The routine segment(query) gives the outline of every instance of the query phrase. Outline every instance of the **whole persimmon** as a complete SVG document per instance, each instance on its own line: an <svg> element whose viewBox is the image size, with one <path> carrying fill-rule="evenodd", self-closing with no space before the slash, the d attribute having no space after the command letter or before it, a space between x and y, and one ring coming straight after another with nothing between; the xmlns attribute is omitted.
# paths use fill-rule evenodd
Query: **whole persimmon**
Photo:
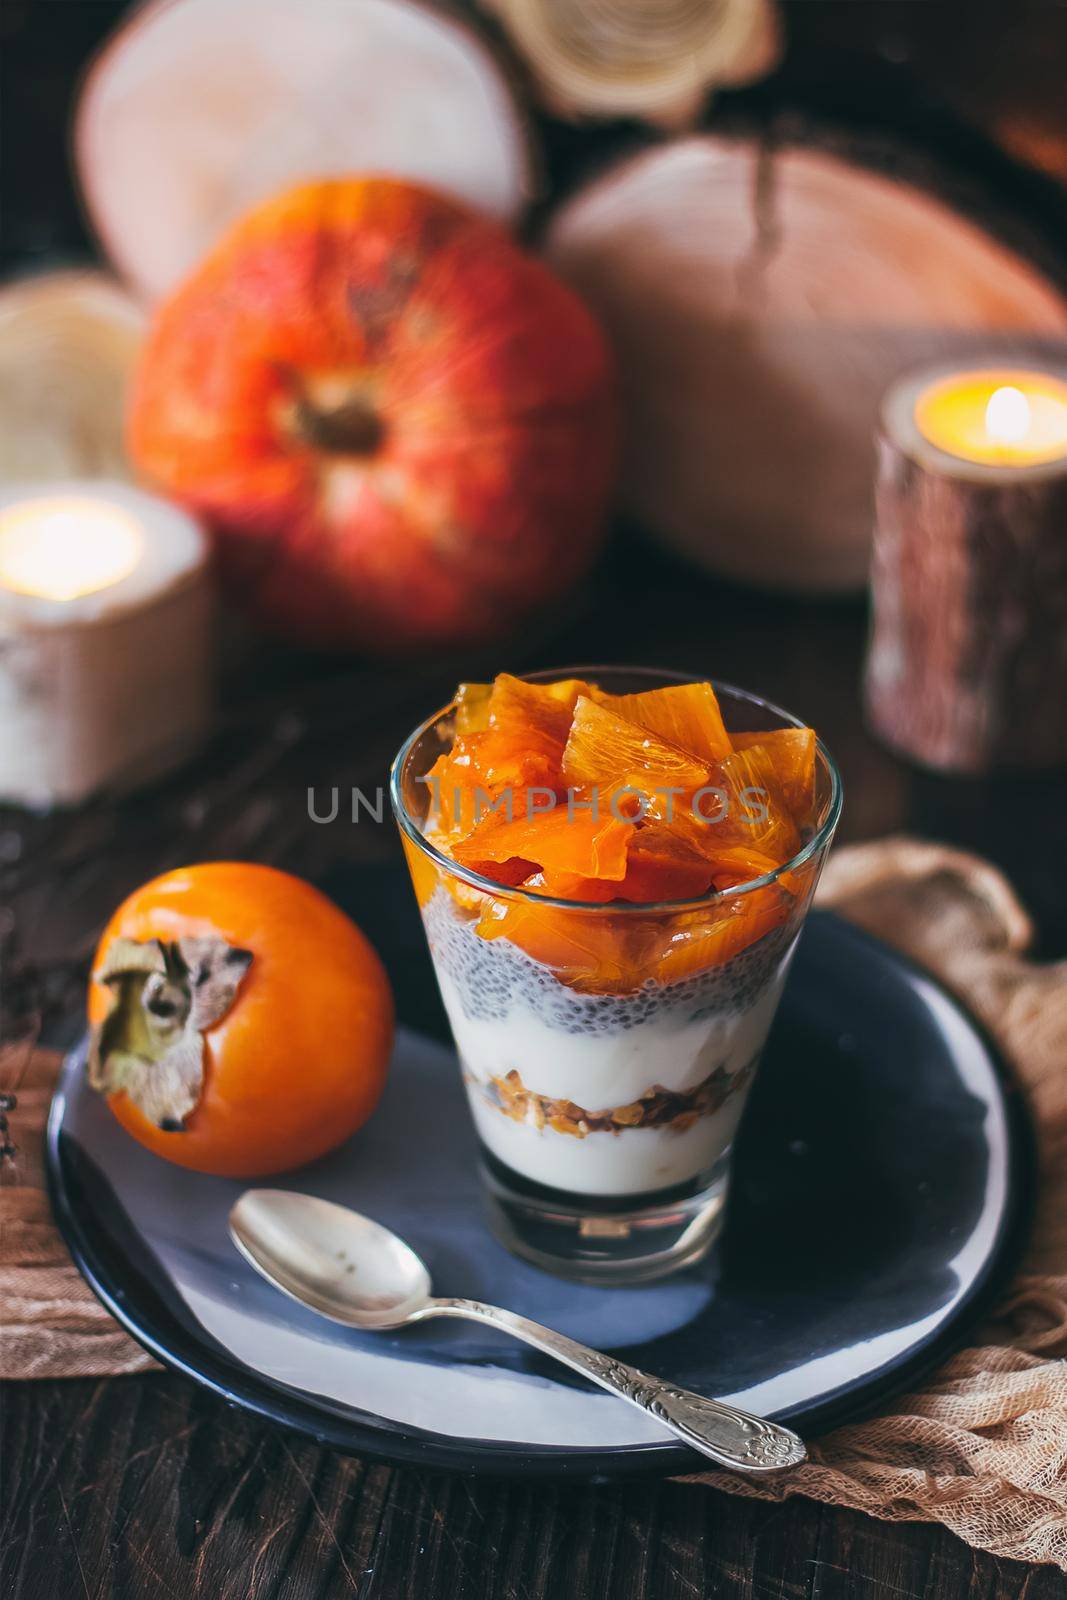
<svg viewBox="0 0 1067 1600"><path fill-rule="evenodd" d="M390 983L375 950L354 923L318 891L294 876L262 865L221 861L174 870L137 889L115 912L96 951L89 988L90 1082L105 1094L118 1121L143 1145L180 1166L218 1175L248 1177L276 1173L311 1161L345 1140L372 1115L383 1088L393 1035L394 1011Z"/></svg>
<svg viewBox="0 0 1067 1600"><path fill-rule="evenodd" d="M233 599L274 633L315 647L396 652L509 636L519 620L560 596L589 568L600 542L617 452L612 358L599 327L577 296L495 222L423 186L378 176L307 183L258 207L228 232L204 262L157 311L132 391L127 442L136 465L163 490L203 517L215 535L221 573Z"/></svg>

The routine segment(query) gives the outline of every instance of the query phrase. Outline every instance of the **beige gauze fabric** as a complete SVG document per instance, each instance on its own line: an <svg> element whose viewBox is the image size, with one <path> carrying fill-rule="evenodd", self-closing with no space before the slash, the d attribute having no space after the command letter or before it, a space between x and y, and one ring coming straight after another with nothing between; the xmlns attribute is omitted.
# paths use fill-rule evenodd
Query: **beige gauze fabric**
<svg viewBox="0 0 1067 1600"><path fill-rule="evenodd" d="M777 1479L746 1479L718 1472L699 1479L728 1491L780 1500L793 1493L862 1510L883 1519L939 1521L972 1545L1001 1556L1067 1565L1067 962L1039 967L1026 958L1033 931L1028 917L999 873L975 857L942 846L900 838L839 850L827 865L818 899L909 954L961 997L995 1036L1025 1089L1038 1130L1042 1174L1035 1226L1023 1267L992 1322L970 1333L971 1342L914 1392L892 1402L881 1415L810 1442L810 1461ZM115 1324L78 1276L49 1217L41 1157L43 1130L58 1059L40 1052L22 1075L11 1129L20 1154L0 1193L0 1376L11 1379L137 1373L155 1365ZM0 1084L8 1085L18 1064L0 1054Z"/></svg>
<svg viewBox="0 0 1067 1600"><path fill-rule="evenodd" d="M1067 1565L1067 962L1038 966L1025 957L1032 938L1032 924L1000 873L973 856L932 843L898 838L841 850L829 858L818 900L897 947L936 975L967 1004L996 1038L1025 1091L1037 1128L1041 1171L1035 1225L1021 1271L990 1323L971 1332L971 1342L914 1392L900 1397L875 1418L837 1430L810 1444L810 1461L777 1479L742 1479L719 1472L700 1479L730 1491L779 1500L793 1494L859 1509L883 1519L939 1521L973 1546L1005 1557Z"/></svg>

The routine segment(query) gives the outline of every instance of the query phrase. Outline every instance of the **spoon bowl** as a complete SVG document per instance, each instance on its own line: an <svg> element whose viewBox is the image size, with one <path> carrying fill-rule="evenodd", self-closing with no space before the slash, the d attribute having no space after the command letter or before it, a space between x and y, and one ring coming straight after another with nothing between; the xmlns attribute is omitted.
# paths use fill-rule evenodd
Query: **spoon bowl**
<svg viewBox="0 0 1067 1600"><path fill-rule="evenodd" d="M380 1224L343 1206L311 1196L280 1190L247 1190L230 1210L229 1227L234 1244L249 1263L276 1287L327 1318L354 1327L380 1331L398 1328L427 1314L432 1291L431 1277L420 1257L404 1241Z"/></svg>

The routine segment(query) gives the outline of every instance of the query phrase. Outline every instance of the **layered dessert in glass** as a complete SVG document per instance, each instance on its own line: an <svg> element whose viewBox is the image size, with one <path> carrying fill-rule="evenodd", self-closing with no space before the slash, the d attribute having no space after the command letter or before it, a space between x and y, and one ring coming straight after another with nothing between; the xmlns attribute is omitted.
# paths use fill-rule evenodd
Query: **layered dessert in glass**
<svg viewBox="0 0 1067 1600"><path fill-rule="evenodd" d="M454 702L412 734L393 767L394 804L485 1162L491 1221L508 1246L554 1270L598 1281L640 1281L700 1258L720 1228L734 1137L841 804L834 765L809 727L756 697L704 681L605 667L462 685Z"/></svg>

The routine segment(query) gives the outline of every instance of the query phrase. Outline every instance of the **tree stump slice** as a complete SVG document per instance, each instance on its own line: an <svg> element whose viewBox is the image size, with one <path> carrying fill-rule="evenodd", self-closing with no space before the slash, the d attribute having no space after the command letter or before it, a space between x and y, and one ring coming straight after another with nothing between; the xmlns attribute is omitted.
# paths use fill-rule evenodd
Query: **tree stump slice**
<svg viewBox="0 0 1067 1600"><path fill-rule="evenodd" d="M619 356L627 431L622 484L623 507L644 527L695 563L733 579L810 593L857 590L867 578L872 515L873 441L881 398L898 375L925 362L1028 350L1067 338L1067 299L1038 267L924 189L815 148L702 135L678 139L625 161L577 192L556 214L546 235L549 260L579 291L604 323Z"/></svg>
<svg viewBox="0 0 1067 1600"><path fill-rule="evenodd" d="M421 0L150 0L126 14L85 75L76 105L73 129L73 163L88 217L109 258L148 303L173 290L238 217L272 195L310 179L376 172L428 185L507 222L517 221L536 187L534 135L508 75L477 29L457 11Z"/></svg>

